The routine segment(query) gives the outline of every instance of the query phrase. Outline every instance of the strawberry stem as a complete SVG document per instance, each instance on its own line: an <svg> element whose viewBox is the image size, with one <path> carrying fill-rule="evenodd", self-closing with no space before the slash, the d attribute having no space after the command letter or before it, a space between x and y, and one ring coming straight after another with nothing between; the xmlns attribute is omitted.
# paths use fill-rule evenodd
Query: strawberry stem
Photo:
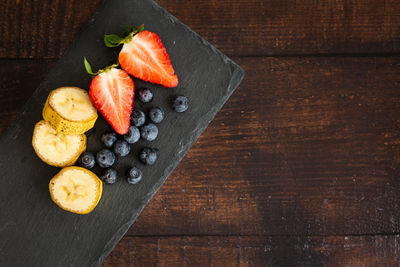
<svg viewBox="0 0 400 267"><path fill-rule="evenodd" d="M143 31L144 29L144 24L142 24L138 26L134 29L133 28L132 32L129 34L133 36L134 35L138 33Z"/></svg>
<svg viewBox="0 0 400 267"><path fill-rule="evenodd" d="M94 73L92 70L91 66L87 60L85 56L84 58L84 63L87 73L93 76L95 76L103 72L106 72L114 68L120 67L119 66L119 62L117 58L117 62L111 65L104 68L105 69L100 69L96 72Z"/></svg>
<svg viewBox="0 0 400 267"><path fill-rule="evenodd" d="M111 65L106 67L103 69L99 70L99 73L104 72L106 72L112 69L112 68L116 68L119 67L119 61L117 61L117 63Z"/></svg>

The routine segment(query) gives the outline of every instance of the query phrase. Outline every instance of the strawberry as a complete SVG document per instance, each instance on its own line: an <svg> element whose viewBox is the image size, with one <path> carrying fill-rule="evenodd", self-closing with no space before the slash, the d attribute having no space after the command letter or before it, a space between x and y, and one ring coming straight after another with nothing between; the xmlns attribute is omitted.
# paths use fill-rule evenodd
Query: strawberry
<svg viewBox="0 0 400 267"><path fill-rule="evenodd" d="M143 25L132 31L129 27L125 37L120 37L113 34L109 35L105 35L104 40L107 47L115 47L123 43L123 46L119 54L119 61L122 68L130 74L135 77L143 80L162 85L166 87L176 87L178 84L178 78L171 64L169 56L158 35L149 31L143 31Z"/></svg>
<svg viewBox="0 0 400 267"><path fill-rule="evenodd" d="M98 73L93 73L89 64L85 57L84 61L86 69L88 73L95 76L92 81L90 87L89 94L92 102L117 133L122 135L127 133L130 126L130 118L132 110L134 95L134 84L128 73L120 69L116 69L117 65L115 64L97 72Z"/></svg>

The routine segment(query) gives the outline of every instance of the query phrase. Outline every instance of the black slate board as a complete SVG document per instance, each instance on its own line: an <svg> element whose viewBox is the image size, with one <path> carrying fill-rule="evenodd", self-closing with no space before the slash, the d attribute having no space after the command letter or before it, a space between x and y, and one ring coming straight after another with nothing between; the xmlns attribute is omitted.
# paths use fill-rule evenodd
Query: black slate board
<svg viewBox="0 0 400 267"><path fill-rule="evenodd" d="M0 138L0 266L98 266L111 251L198 137L242 80L244 73L241 68L151 0L107 0L91 20L85 29L76 39L65 54L34 93L15 120ZM48 191L48 182L59 170L40 161L31 147L31 139L34 124L41 119L41 111L48 93L53 89L63 86L77 86L88 89L91 80L83 68L83 56L87 57L95 70L115 62L115 55L103 45L103 34L108 33L120 33L124 24L139 25L144 23L146 29L157 33L165 45L180 81L178 88L168 89L134 79L136 88L147 86L155 91L155 99L151 104L141 107L137 100L134 106L146 109L157 104L166 110L166 120L159 126L160 133L158 139L152 143L141 142L133 146L133 150L129 156L119 159L116 168L122 177L130 165L137 164L143 168L144 180L136 186L129 185L123 178L116 185L104 187L102 199L93 212L87 215L75 215L59 209L50 199ZM147 144L160 149L159 159L154 167L145 167L138 163L137 156L139 149ZM101 134L110 128L101 115L92 131L88 132L88 151L97 152L101 147L99 140ZM189 110L182 114L174 113L170 107L171 96L185 94L190 100L191 105Z"/></svg>

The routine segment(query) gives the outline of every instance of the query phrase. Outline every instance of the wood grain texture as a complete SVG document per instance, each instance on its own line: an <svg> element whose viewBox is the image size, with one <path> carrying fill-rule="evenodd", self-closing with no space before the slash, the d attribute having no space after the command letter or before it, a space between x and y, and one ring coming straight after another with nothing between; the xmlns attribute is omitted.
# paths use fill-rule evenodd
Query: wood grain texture
<svg viewBox="0 0 400 267"><path fill-rule="evenodd" d="M0 60L0 82L1 80L0 89L0 134L11 123L24 104L29 98L51 68L55 64L55 60Z"/></svg>
<svg viewBox="0 0 400 267"><path fill-rule="evenodd" d="M160 4L224 52L231 55L297 55L335 53L387 53L400 52L400 19L399 14L400 6L397 0L374 1L330 0L325 1L305 0L264 1L254 0L219 1L197 0L177 2L165 0L157 0Z"/></svg>
<svg viewBox="0 0 400 267"><path fill-rule="evenodd" d="M330 235L399 233L400 219L398 214L400 186L398 178L400 173L399 133L400 123L400 57L349 58L321 57L308 58L234 58L246 71L246 78L198 141L129 231L128 235L307 235ZM43 75L45 67L50 66L47 61L32 62L6 61L0 68L3 78L0 110L2 127L9 121L9 115L16 112ZM24 74L27 68L32 69L31 74Z"/></svg>
<svg viewBox="0 0 400 267"><path fill-rule="evenodd" d="M339 0L290 0L178 1L156 0L160 4L223 52L232 56L247 71L245 80L220 112L102 266L369 266L398 266L400 252L398 247L400 227L399 204L400 182L400 56L400 5L397 0L365 1ZM6 128L47 73L101 4L102 0L80 1L2 0L0 7L0 133ZM280 55L343 55L350 57L260 57ZM393 55L393 57L371 57L371 55Z"/></svg>
<svg viewBox="0 0 400 267"><path fill-rule="evenodd" d="M202 0L176 1L158 0L157 2L226 54L234 56L320 54L361 54L400 53L400 5L397 0L385 0L381 1L369 0L362 1L342 0L332 0L322 1L308 0L298 1L294 0L276 1L272 0L262 1L254 0L216 1ZM3 0L0 4L0 58L59 58L64 52L79 31L88 21L101 4L102 0L83 1L75 0L64 1L58 0Z"/></svg>
<svg viewBox="0 0 400 267"><path fill-rule="evenodd" d="M217 116L142 215L131 229L130 235L173 234L224 234L313 235L389 233L399 233L400 155L399 151L400 131L400 58L308 58L241 58L235 60L247 70L245 80Z"/></svg>
<svg viewBox="0 0 400 267"><path fill-rule="evenodd" d="M136 266L169 266L173 267L184 266L225 266L247 267L304 266L398 266L400 262L397 256L400 252L398 244L400 240L400 236L368 236L364 237L350 236L318 237L275 237L247 236L237 237L204 236L200 237L128 237L123 239L101 266L106 267L117 266L121 267Z"/></svg>
<svg viewBox="0 0 400 267"><path fill-rule="evenodd" d="M102 0L90 1L83 1L75 0L71 1L55 0L2 0L0 4L0 33L2 37L0 41L0 58L59 58L66 50L77 34L87 23L91 17L101 5Z"/></svg>

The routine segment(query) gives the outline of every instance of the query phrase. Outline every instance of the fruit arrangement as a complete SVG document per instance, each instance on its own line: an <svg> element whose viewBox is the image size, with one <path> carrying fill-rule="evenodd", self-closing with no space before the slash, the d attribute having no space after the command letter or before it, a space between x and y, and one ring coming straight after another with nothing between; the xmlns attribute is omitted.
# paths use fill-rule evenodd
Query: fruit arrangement
<svg viewBox="0 0 400 267"><path fill-rule="evenodd" d="M144 30L144 24L134 29L127 27L125 32L122 37L112 34L105 36L104 40L107 47L116 47L122 44L123 46L119 54L119 62L124 70L133 76L142 80L162 85L165 87L176 87L178 84L178 78L171 64L169 56L158 35L152 32Z"/></svg>
<svg viewBox="0 0 400 267"><path fill-rule="evenodd" d="M32 143L34 149L38 156L45 162L50 165L58 167L64 167L73 165L81 154L86 148L86 137L83 133L93 127L97 118L97 112L90 99L88 94L85 90L75 87L61 87L50 92L43 109L43 116L44 120L40 121L35 125L33 134Z"/></svg>
<svg viewBox="0 0 400 267"><path fill-rule="evenodd" d="M124 34L120 36L114 34L104 35L104 42L107 47L115 47L122 45L118 58L118 63L93 72L89 63L84 57L84 64L87 72L93 76L89 91L75 87L61 87L50 92L43 109L43 119L35 125L32 140L32 145L39 158L44 162L52 166L64 168L50 180L49 187L51 199L61 208L72 213L87 214L95 208L101 197L104 183L113 184L117 182L119 174L113 167L118 158L128 156L134 148L133 146L141 139L147 142L151 142L157 139L159 130L157 125L163 122L166 115L162 107L154 106L146 113L139 109L132 109L135 95L135 86L131 75L136 78L167 87L177 87L178 79L165 48L157 34L146 30L142 25L134 29L126 25ZM95 153L86 150L86 132L94 127L98 116L98 110L114 130L105 133L100 137L104 148ZM159 149L146 146L139 153L139 162L146 166L154 165L157 161ZM183 96L176 96L170 105L173 110L180 113L186 111L190 105L187 98ZM127 182L133 185L139 183L143 177L143 172L138 166L134 165L127 172ZM151 103L154 97L153 91L148 88L140 88L136 96L143 105ZM99 177L91 170L96 164L102 169Z"/></svg>
<svg viewBox="0 0 400 267"><path fill-rule="evenodd" d="M49 189L51 198L60 208L74 213L83 214L89 213L97 204L101 197L102 189L102 183L95 174L85 169L78 167L71 167L78 159L82 152L86 150L86 137L85 132L93 127L97 118L97 111L90 100L89 95L85 90L75 87L61 87L50 92L45 104L42 114L44 119L40 121L35 125L32 139L32 145L36 153L42 161L50 165L63 168L57 175L52 178L49 184Z"/></svg>

